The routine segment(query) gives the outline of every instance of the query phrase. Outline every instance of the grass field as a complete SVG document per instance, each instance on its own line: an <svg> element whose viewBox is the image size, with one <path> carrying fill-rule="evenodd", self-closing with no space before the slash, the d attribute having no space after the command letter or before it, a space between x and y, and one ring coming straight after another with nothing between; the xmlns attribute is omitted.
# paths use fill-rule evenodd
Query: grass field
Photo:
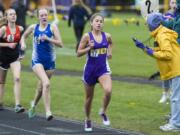
<svg viewBox="0 0 180 135"><path fill-rule="evenodd" d="M149 135L165 135L157 128L166 122L163 117L163 116L169 112L169 105L163 105L157 104L161 93L159 88L148 85L141 85L125 83L118 82L114 81L113 84L113 91L111 104L110 104L108 113L112 123L112 127L117 128L139 132ZM56 76L52 78L51 83L52 105L52 109L54 114L62 117L83 121L84 117L83 109L84 95L83 85L80 77L62 76ZM35 78L33 73L28 73L22 72L22 103L28 110L30 102L33 98L36 86L37 79ZM101 124L101 120L98 114L99 108L101 107L102 93L102 89L97 85L93 102L92 111L92 120L96 123ZM4 101L7 106L14 106L12 86L13 85L11 72L8 75L6 88L5 99ZM38 106L38 112L44 113L43 105L42 100Z"/></svg>
<svg viewBox="0 0 180 135"><path fill-rule="evenodd" d="M125 83L114 81L113 84L113 91L111 104L110 104L108 113L112 123L112 127L122 129L139 132L148 135L178 135L174 133L164 133L159 130L159 126L166 123L163 116L169 113L169 105L162 105L157 103L161 95L161 88L148 85L142 85L129 83ZM155 61L136 48L131 40L131 37L136 37L143 41L149 37L149 34L142 18L131 14L114 14L113 18L120 18L123 23L119 26L112 26L111 20L106 21L104 31L111 33L114 45L113 58L110 62L111 69L114 75L129 76L143 76L147 77L157 69ZM83 121L84 117L83 109L84 93L82 82L80 77L62 76L56 76L51 79L52 105L53 114L63 117ZM74 52L75 40L72 29L67 27L67 21L61 21L59 26L64 44L64 49L57 49L57 68L62 69L76 71L82 71L85 60L85 57L79 58L76 57ZM33 98L37 80L32 73L22 72L22 103L27 109L30 102ZM101 88L97 84L92 110L92 120L100 125L101 121L98 115L97 115L100 107L103 93ZM12 90L13 86L12 77L11 73L8 74L5 97L5 104L8 106L14 106L14 100L12 100L13 94ZM27 42L28 47L25 58L21 64L30 66L31 56L31 38L29 38ZM133 24L126 25L122 20L133 17L136 19L140 20L140 27ZM44 111L42 100L38 106L38 112L44 113ZM28 19L29 24L33 22L33 19ZM89 30L88 24L85 31Z"/></svg>

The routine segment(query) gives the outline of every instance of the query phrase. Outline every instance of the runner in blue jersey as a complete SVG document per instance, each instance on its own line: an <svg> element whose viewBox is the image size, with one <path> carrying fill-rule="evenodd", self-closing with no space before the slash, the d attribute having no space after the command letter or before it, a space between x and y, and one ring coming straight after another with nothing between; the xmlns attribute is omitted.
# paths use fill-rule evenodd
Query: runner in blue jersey
<svg viewBox="0 0 180 135"><path fill-rule="evenodd" d="M32 33L34 33L33 40L32 64L32 68L39 80L38 86L34 100L32 103L28 113L30 118L34 117L35 115L35 107L42 95L43 99L46 113L46 118L49 122L53 117L50 106L50 88L49 90L50 84L50 79L55 69L55 57L54 46L61 47L63 46L59 30L56 26L48 23L48 10L44 8L38 10L38 12L39 24L34 24L28 27L27 29L24 33L21 39L21 49L24 50L26 46L25 43L25 39Z"/></svg>
<svg viewBox="0 0 180 135"><path fill-rule="evenodd" d="M87 54L87 61L84 68L83 78L85 89L86 94L85 109L85 114L86 116L85 121L84 130L88 132L92 131L92 125L91 121L90 116L91 105L94 93L94 89L97 82L101 85L104 91L103 104L101 109L100 110L99 114L103 120L103 124L107 126L111 124L106 114L106 111L111 98L112 87L111 72L107 59L112 57L112 42L111 35L102 31L103 26L104 22L104 18L101 14L97 13L91 16L90 22L92 29L92 31L88 33L84 34L80 43L79 47L77 51L77 56L79 57L84 55Z"/></svg>

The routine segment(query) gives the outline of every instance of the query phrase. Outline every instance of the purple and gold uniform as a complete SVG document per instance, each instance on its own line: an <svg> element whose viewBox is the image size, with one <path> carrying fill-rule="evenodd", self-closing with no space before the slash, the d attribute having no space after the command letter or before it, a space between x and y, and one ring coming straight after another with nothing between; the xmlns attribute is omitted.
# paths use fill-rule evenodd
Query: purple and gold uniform
<svg viewBox="0 0 180 135"><path fill-rule="evenodd" d="M94 48L89 51L87 55L87 61L85 65L84 70L83 80L86 84L90 85L94 85L98 82L98 78L103 75L106 74L111 74L111 72L107 59L107 51L109 44L107 40L106 36L104 32L102 32L102 39L101 43L98 43L94 38L92 32L89 32L90 41L94 40Z"/></svg>

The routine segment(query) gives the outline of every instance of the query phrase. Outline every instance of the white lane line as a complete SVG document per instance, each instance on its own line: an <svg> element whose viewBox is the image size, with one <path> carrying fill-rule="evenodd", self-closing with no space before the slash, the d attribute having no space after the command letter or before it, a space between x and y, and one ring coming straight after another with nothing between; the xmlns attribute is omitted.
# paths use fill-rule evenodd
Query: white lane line
<svg viewBox="0 0 180 135"><path fill-rule="evenodd" d="M11 126L4 124L0 124L1 127L4 127L13 129L22 131L32 133L38 135L45 135L45 134L33 131L20 128L14 127L15 126Z"/></svg>

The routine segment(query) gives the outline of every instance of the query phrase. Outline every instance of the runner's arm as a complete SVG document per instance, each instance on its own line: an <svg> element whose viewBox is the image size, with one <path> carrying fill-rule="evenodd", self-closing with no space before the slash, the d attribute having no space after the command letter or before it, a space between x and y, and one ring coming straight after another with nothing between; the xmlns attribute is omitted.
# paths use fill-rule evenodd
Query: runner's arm
<svg viewBox="0 0 180 135"><path fill-rule="evenodd" d="M80 42L79 47L77 51L77 57L80 57L84 55L90 50L93 48L94 44L95 43L89 43L89 36L87 32L86 34L84 34Z"/></svg>
<svg viewBox="0 0 180 135"><path fill-rule="evenodd" d="M34 31L35 25L35 24L31 25L26 29L26 30L22 36L20 41L21 49L24 50L25 50L26 46L25 39Z"/></svg>
<svg viewBox="0 0 180 135"><path fill-rule="evenodd" d="M46 40L47 40L55 45L59 47L63 47L63 43L61 37L58 27L55 25L51 25L53 34L54 34L54 38L48 38L46 35Z"/></svg>
<svg viewBox="0 0 180 135"><path fill-rule="evenodd" d="M113 48L112 38L110 34L108 33L106 33L107 40L109 44L107 52L107 56L109 60L110 59L112 58L112 46Z"/></svg>

